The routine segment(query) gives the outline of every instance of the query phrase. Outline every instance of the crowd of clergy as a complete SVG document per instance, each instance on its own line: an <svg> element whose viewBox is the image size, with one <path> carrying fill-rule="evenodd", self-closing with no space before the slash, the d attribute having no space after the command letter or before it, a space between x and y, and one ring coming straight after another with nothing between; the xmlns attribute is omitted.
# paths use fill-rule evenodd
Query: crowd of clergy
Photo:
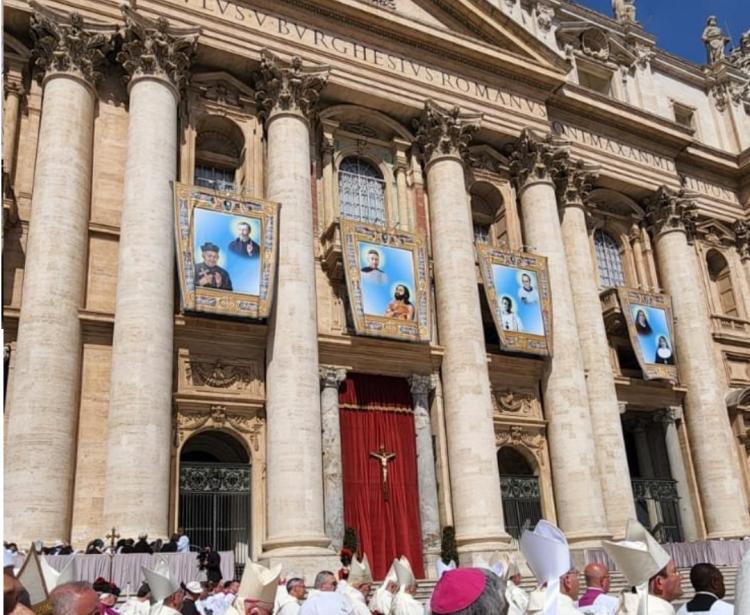
<svg viewBox="0 0 750 615"><path fill-rule="evenodd" d="M418 582L406 557L394 560L384 580L376 587L367 557L353 558L347 569L337 572L319 571L309 591L301 575L283 574L281 564L269 569L255 562L247 562L240 581L182 583L170 570L167 560L157 556L155 566L142 569L145 582L135 595L118 604L119 590L102 578L93 585L71 579L70 567L57 571L43 557L32 551L18 574L5 563L4 611L16 615L145 615L579 615L750 615L750 550L743 559L737 577L735 604L724 601L725 589L721 572L709 562L695 565L689 576L696 595L687 602L682 601L682 580L674 561L658 542L636 521L629 522L624 540L602 542L609 559L624 576L629 586L618 595L610 595L609 571L605 563L590 562L583 571L587 589L581 593L580 573L573 563L566 537L559 528L543 520L531 531L523 531L519 547L526 565L535 577L535 589L528 594L521 586L522 570L515 558L497 553L488 562L472 567L456 567L455 562L437 564L439 579L425 605L416 598Z"/></svg>

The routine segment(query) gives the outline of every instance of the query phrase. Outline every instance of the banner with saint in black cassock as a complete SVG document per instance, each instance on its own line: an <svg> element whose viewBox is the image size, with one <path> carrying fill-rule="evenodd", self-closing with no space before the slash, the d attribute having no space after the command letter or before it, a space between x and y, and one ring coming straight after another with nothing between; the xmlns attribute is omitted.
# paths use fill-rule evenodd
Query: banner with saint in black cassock
<svg viewBox="0 0 750 615"><path fill-rule="evenodd" d="M188 311L204 312L256 319L268 318L270 312L275 278L278 236L278 204L237 194L216 191L208 188L174 183L177 264L183 310Z"/></svg>

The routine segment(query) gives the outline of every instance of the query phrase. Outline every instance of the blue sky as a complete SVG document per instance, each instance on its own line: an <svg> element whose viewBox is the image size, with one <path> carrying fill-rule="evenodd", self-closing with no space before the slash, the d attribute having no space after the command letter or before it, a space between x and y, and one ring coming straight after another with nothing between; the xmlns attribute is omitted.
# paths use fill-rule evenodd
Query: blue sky
<svg viewBox="0 0 750 615"><path fill-rule="evenodd" d="M708 15L716 15L720 26L736 46L741 33L750 29L750 0L636 0L637 20L643 25L644 29L657 37L657 45L668 52L700 64L705 63L706 57L705 48L701 40L701 35ZM607 15L611 15L611 0L574 0L577 2Z"/></svg>

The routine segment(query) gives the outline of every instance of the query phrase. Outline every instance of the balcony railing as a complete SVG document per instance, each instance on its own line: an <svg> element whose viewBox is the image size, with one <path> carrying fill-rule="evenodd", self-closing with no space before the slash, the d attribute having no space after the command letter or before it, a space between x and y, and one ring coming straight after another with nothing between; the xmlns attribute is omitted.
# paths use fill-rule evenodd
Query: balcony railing
<svg viewBox="0 0 750 615"><path fill-rule="evenodd" d="M660 542L681 542L683 538L679 508L679 498L676 481L663 479L631 479L638 520L649 529Z"/></svg>

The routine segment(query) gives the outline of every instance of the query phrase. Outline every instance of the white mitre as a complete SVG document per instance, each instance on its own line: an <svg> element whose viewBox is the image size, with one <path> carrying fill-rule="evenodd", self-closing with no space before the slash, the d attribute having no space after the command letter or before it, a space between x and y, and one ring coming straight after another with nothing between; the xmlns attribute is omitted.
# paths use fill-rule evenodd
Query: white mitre
<svg viewBox="0 0 750 615"><path fill-rule="evenodd" d="M394 560L393 566L396 574L397 580L400 590L404 589L406 587L416 584L416 580L413 573L410 563L404 555L398 560Z"/></svg>
<svg viewBox="0 0 750 615"><path fill-rule="evenodd" d="M157 556L155 564L152 569L142 567L142 571L146 581L150 589L150 598L152 606L150 613L156 615L163 609L168 609L163 604L164 599L172 595L180 589L180 583L178 579L170 573L169 565L166 559L161 556ZM176 610L169 608L172 611Z"/></svg>
<svg viewBox="0 0 750 615"><path fill-rule="evenodd" d="M492 555L490 559L489 565L489 569L497 575L498 577L503 578L505 577L505 572L507 568L506 563L504 559L499 551L495 551Z"/></svg>
<svg viewBox="0 0 750 615"><path fill-rule="evenodd" d="M544 520L539 520L533 532L524 530L520 540L520 549L537 580L539 588L546 583L547 587L544 593L544 615L556 615L559 595L559 578L571 569L570 550L564 533L554 525Z"/></svg>
<svg viewBox="0 0 750 615"><path fill-rule="evenodd" d="M273 605L277 594L278 584L282 566L279 564L270 569L249 560L245 567L236 598L226 613L230 615L232 611L241 615L245 614L244 600L248 599Z"/></svg>
<svg viewBox="0 0 750 615"><path fill-rule="evenodd" d="M396 560L394 560L390 567L386 576L382 583L374 593L369 605L371 611L386 614L390 613L393 598L393 594L386 589L389 583L398 583L395 567Z"/></svg>
<svg viewBox="0 0 750 615"><path fill-rule="evenodd" d="M625 540L617 542L603 541L603 547L609 556L631 585L636 587L636 595L626 591L621 592L619 613L627 614L642 613L647 613L648 587L648 581L669 563L671 557L642 525L638 521L629 519L626 528Z"/></svg>
<svg viewBox="0 0 750 615"><path fill-rule="evenodd" d="M408 560L403 555L398 561L394 561L394 566L398 580L399 590L393 600L392 606L391 615L424 615L424 607L410 594L405 591L408 586L416 585L416 580Z"/></svg>
<svg viewBox="0 0 750 615"><path fill-rule="evenodd" d="M456 569L456 564L454 560L450 560L450 561L447 565L443 562L441 558L438 558L436 565L437 576L438 580L440 579L444 573Z"/></svg>
<svg viewBox="0 0 750 615"><path fill-rule="evenodd" d="M60 585L74 581L74 562L75 556L71 556L69 560L66 564L63 569L59 571L52 567L45 556L39 556L41 570L44 577L46 587L49 592Z"/></svg>
<svg viewBox="0 0 750 615"><path fill-rule="evenodd" d="M507 581L512 577L521 573L516 558L507 554L506 553L505 558L505 571L504 577Z"/></svg>
<svg viewBox="0 0 750 615"><path fill-rule="evenodd" d="M362 584L371 584L373 580L371 569L366 555L364 555L361 563L354 557L351 562L350 566L349 575L347 579L348 584L352 586Z"/></svg>

